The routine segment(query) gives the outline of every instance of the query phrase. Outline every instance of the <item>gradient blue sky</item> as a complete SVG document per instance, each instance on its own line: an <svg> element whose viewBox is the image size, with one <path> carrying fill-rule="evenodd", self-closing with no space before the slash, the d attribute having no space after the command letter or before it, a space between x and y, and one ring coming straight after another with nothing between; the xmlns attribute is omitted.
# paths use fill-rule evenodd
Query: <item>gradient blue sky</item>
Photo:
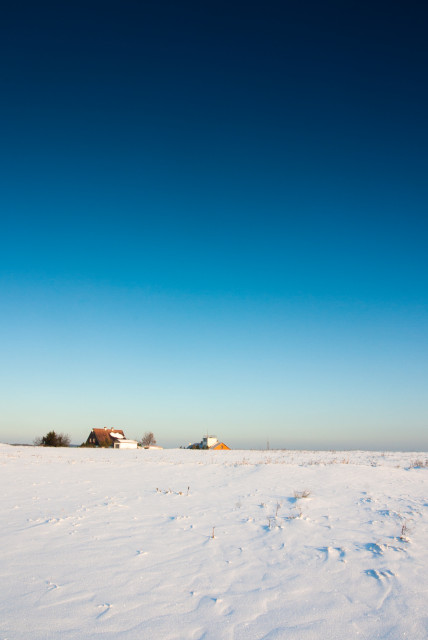
<svg viewBox="0 0 428 640"><path fill-rule="evenodd" d="M428 306L427 271L428 151L427 14L421 4L303 3L90 2L18 2L4 11L0 28L0 70L2 79L0 169L0 332L0 440L26 443L52 429L69 433L76 444L84 440L92 427L116 426L135 438L152 429L161 445L175 446L198 440L209 430L234 447L270 447L428 449Z"/></svg>

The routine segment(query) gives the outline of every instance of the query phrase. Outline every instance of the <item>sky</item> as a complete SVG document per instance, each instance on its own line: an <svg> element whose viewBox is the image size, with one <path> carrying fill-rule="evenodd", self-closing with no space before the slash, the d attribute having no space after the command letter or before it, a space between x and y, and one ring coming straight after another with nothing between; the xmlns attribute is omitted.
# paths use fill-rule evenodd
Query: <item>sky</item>
<svg viewBox="0 0 428 640"><path fill-rule="evenodd" d="M428 179L428 69L427 10L421 3L303 2L141 2L128 1L18 2L4 6L0 23L1 124L0 169L0 441L29 443L49 430L68 433L75 445L85 441L92 427L122 427L128 437L139 439L148 430L166 447L186 445L212 432L233 448L288 448L428 450Z"/></svg>

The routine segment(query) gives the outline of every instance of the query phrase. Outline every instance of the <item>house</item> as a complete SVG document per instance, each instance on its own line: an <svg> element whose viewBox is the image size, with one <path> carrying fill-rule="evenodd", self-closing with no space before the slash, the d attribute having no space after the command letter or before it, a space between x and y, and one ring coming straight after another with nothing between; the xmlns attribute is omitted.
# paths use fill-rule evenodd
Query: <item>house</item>
<svg viewBox="0 0 428 640"><path fill-rule="evenodd" d="M86 446L103 447L110 447L114 445L118 440L125 439L125 435L123 430L117 429L110 429L105 427L100 429L94 428L91 432L86 442Z"/></svg>
<svg viewBox="0 0 428 640"><path fill-rule="evenodd" d="M225 443L219 441L217 437L213 435L208 435L204 437L200 443L189 444L188 449L219 450L231 450Z"/></svg>

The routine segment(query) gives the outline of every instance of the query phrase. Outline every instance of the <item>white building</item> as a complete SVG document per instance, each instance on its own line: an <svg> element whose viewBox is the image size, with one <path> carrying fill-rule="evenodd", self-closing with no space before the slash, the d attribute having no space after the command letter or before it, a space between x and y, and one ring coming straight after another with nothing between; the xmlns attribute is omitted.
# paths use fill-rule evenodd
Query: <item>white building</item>
<svg viewBox="0 0 428 640"><path fill-rule="evenodd" d="M123 449L137 449L138 445L137 441L123 438L119 438L121 439L117 439L114 443L114 448Z"/></svg>
<svg viewBox="0 0 428 640"><path fill-rule="evenodd" d="M121 433L115 432L110 432L110 436L113 441L113 447L120 449L137 449L138 445L137 441L133 440L126 439Z"/></svg>
<svg viewBox="0 0 428 640"><path fill-rule="evenodd" d="M218 443L218 439L216 436L212 435L208 435L204 437L203 438L201 444L201 448L206 449L208 449L217 443Z"/></svg>

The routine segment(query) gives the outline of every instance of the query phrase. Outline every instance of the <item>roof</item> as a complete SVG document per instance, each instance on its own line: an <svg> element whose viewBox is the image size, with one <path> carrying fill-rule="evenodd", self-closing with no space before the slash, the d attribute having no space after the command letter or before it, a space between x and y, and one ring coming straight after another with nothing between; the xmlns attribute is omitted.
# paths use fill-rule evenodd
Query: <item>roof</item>
<svg viewBox="0 0 428 640"><path fill-rule="evenodd" d="M114 440L114 436L116 433L119 439L125 438L124 431L119 429L101 428L103 429L93 428L87 442L89 442L93 433L99 446L109 446L113 444Z"/></svg>
<svg viewBox="0 0 428 640"><path fill-rule="evenodd" d="M230 450L230 446L229 448L225 443L221 442L217 442L208 448L211 450Z"/></svg>

